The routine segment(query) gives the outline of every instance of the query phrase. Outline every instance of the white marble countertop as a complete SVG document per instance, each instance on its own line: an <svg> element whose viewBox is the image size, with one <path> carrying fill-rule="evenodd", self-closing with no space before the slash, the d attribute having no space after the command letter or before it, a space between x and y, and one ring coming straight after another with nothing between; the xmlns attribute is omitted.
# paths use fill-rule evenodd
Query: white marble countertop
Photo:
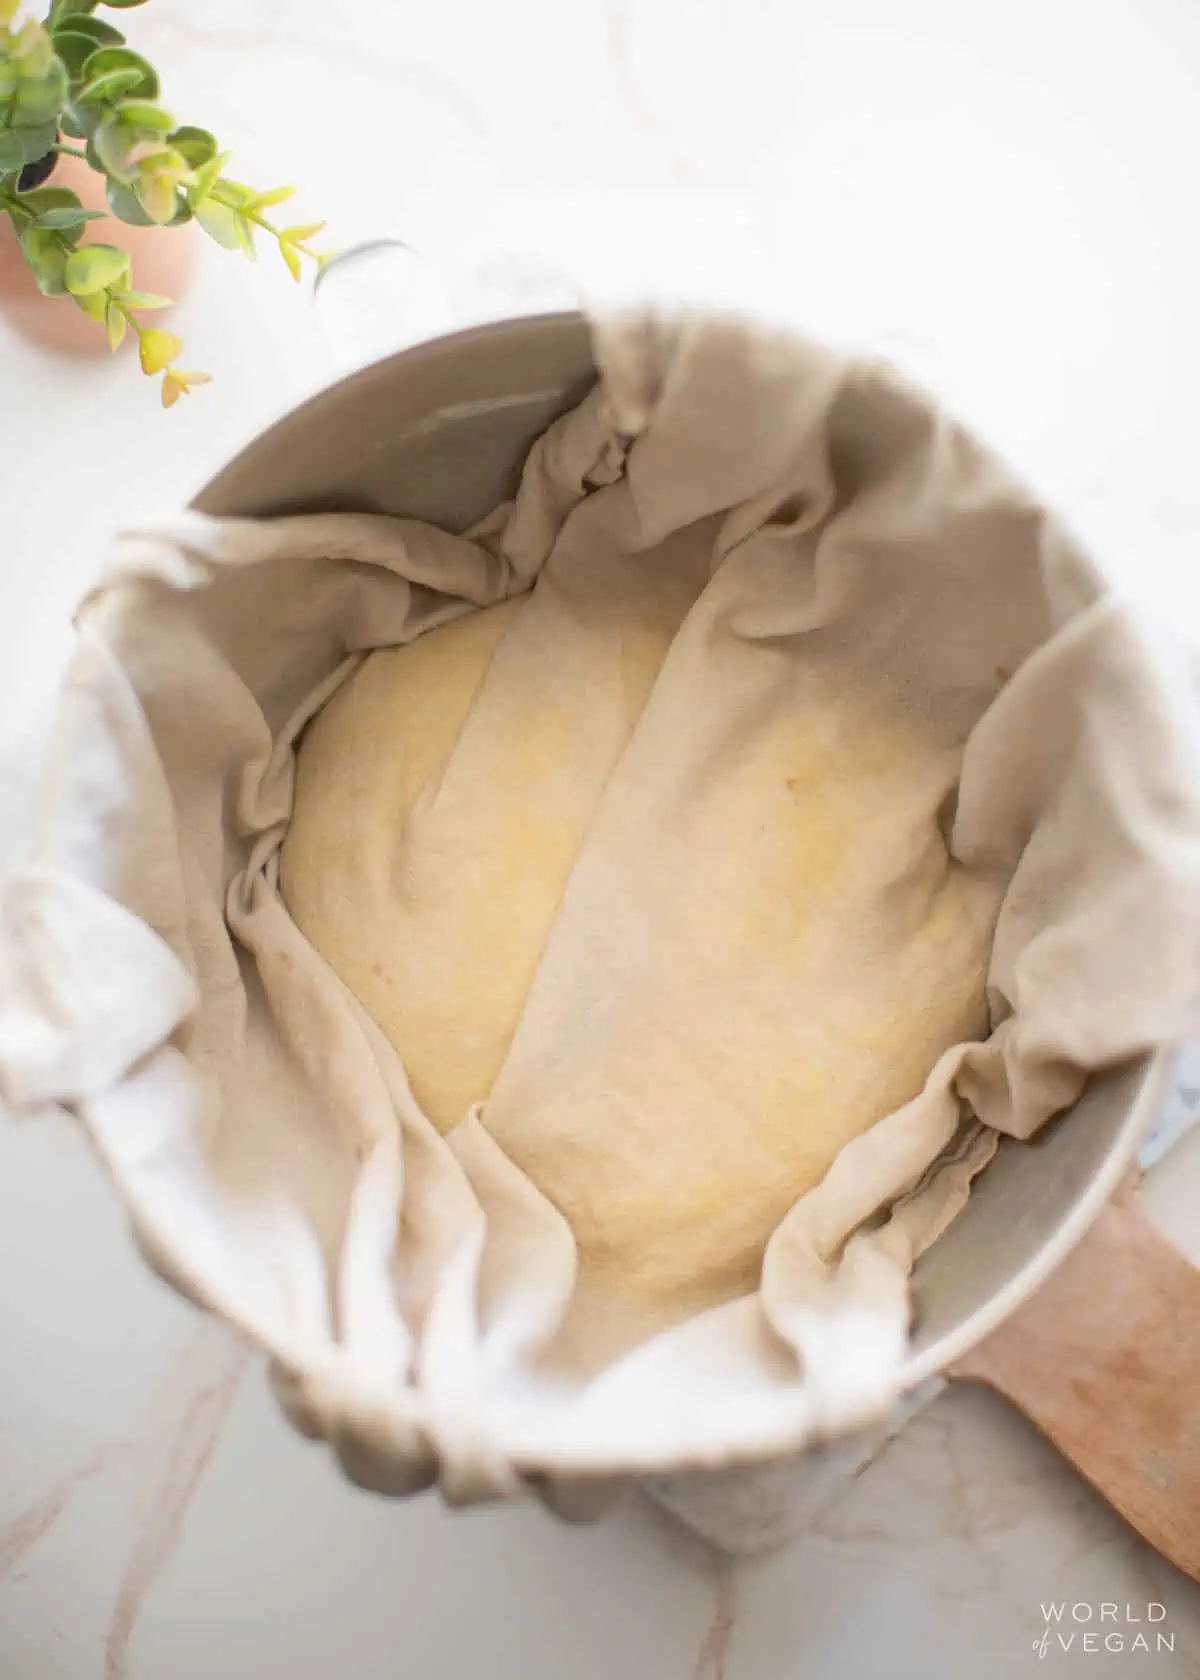
<svg viewBox="0 0 1200 1680"><path fill-rule="evenodd" d="M1014 0L1002 10L936 0L797 6L794 0L508 0L445 0L416 12L377 0L342 10L297 0L160 0L125 23L165 72L171 105L220 132L254 180L298 179L340 245L368 232L410 239L461 294L504 253L544 260L591 286L655 281L787 312L808 329L888 349L938 388L1060 506L1126 588L1200 638L1200 514L1194 409L1200 382L1200 270L1196 178L1200 146L1200 11L1188 0ZM592 1529L565 1530L531 1507L449 1515L430 1499L394 1504L355 1493L279 1422L261 1373L149 1276L134 1256L112 1196L68 1123L0 1123L0 1672L4 1680L375 1680L477 1675L506 1680L867 1680L881 1675L1008 1680L1027 1672L1200 1675L1200 1591L1151 1554L1023 1421L986 1393L951 1389L823 1512L804 1541L766 1560L731 1566L638 1506ZM0 331L0 868L23 848L51 692L68 643L68 615L118 520L186 498L243 441L331 374L309 301L268 257L255 271L214 250L179 318L190 354L217 382L166 417L129 363L60 364ZM1053 1602L1163 1606L1174 1652L1049 1651L1043 1671L1032 1648ZM1200 1131L1151 1173L1146 1199L1169 1233L1200 1260Z"/></svg>

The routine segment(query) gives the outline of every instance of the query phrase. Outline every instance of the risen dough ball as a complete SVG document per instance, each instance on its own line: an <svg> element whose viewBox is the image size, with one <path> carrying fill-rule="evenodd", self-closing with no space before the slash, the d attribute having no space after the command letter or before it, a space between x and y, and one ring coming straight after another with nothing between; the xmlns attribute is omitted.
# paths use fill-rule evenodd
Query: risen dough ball
<svg viewBox="0 0 1200 1680"><path fill-rule="evenodd" d="M669 1322L755 1286L765 1242L796 1199L819 1181L842 1146L917 1093L942 1049L982 1029L992 895L949 860L936 818L957 760L885 694L854 691L838 672L804 670L781 684L769 649L729 684L702 623L654 688L680 618L679 608L643 604L587 624L577 641L538 632L534 595L462 618L400 649L372 653L313 723L299 755L295 810L282 858L282 891L296 921L400 1052L416 1098L444 1133L482 1102L484 1126L568 1220L580 1250L579 1290L566 1334L608 1354Z"/></svg>

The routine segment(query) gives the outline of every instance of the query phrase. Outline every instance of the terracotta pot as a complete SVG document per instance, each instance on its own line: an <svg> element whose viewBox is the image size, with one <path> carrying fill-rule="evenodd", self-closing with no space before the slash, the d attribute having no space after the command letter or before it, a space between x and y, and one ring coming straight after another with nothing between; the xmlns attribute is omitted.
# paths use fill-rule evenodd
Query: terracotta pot
<svg viewBox="0 0 1200 1680"><path fill-rule="evenodd" d="M24 335L47 348L66 354L109 353L104 329L76 307L69 298L43 296L36 287L21 254L8 217L0 218L0 311ZM81 237L84 243L113 243L131 253L135 286L141 290L158 292L177 300L187 291L196 265L198 246L196 227L190 223L177 228L135 227L110 217L88 223ZM48 183L73 190L87 209L107 210L104 181L80 158L61 156Z"/></svg>

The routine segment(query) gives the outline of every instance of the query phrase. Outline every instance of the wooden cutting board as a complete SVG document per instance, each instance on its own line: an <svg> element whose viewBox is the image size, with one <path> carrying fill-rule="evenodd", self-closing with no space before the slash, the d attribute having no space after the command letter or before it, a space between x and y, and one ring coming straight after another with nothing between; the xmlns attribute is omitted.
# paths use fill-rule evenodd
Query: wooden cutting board
<svg viewBox="0 0 1200 1680"><path fill-rule="evenodd" d="M1159 1232L1142 1208L1134 1174L1039 1291L947 1372L950 1377L987 1384L1017 1406L1063 1453L1146 1540L1191 1578L1200 1582L1200 1271Z"/></svg>

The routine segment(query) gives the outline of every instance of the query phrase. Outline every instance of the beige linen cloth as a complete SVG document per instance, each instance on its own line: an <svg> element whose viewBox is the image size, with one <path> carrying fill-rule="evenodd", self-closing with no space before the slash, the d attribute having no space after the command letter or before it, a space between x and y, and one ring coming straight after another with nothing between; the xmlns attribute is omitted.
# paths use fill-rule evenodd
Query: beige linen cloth
<svg viewBox="0 0 1200 1680"><path fill-rule="evenodd" d="M893 1400L906 1345L910 1264L963 1205L1000 1132L1024 1139L1076 1098L1089 1074L1172 1040L1182 1028L1198 975L1200 788L1189 677L1173 650L1112 595L1068 538L986 452L894 374L731 319L625 320L597 329L598 386L532 449L516 498L465 536L367 514L218 522L192 514L120 537L108 576L81 607L37 858L7 885L1 930L0 1095L16 1108L56 1102L80 1116L116 1179L147 1257L162 1274L266 1350L288 1416L333 1443L348 1475L388 1492L439 1483L451 1499L553 1489L562 1481L764 1458L875 1417Z"/></svg>

